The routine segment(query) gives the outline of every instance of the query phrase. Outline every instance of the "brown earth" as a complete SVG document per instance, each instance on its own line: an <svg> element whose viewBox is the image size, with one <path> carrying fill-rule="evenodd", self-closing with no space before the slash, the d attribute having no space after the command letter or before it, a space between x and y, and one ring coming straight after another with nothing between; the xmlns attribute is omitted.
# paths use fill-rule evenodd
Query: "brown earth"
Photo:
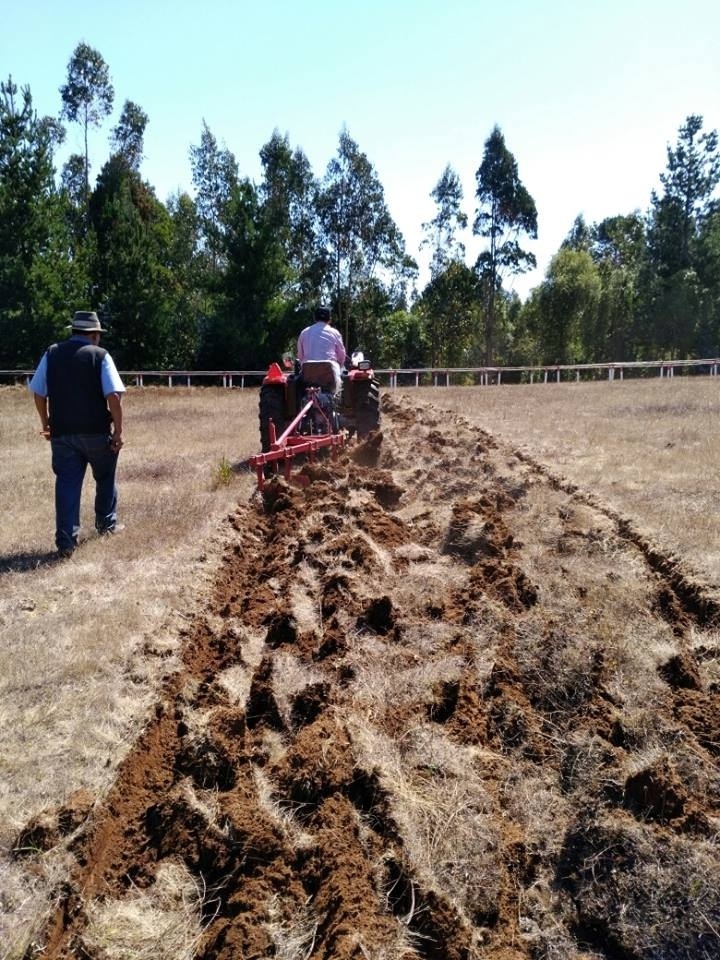
<svg viewBox="0 0 720 960"><path fill-rule="evenodd" d="M384 399L382 432L333 463L304 468L312 482L304 490L276 482L231 517L233 532L209 608L186 630L182 667L166 683L145 731L121 767L115 785L99 802L84 794L28 824L17 842L17 855L31 861L56 843L67 843L76 865L47 929L46 958L106 957L88 934L89 905L152 890L162 865L181 863L203 892L199 958L426 958L706 958L720 956L718 609L716 596L610 509L468 422L408 398ZM287 944L292 929L305 945L292 954Z"/></svg>

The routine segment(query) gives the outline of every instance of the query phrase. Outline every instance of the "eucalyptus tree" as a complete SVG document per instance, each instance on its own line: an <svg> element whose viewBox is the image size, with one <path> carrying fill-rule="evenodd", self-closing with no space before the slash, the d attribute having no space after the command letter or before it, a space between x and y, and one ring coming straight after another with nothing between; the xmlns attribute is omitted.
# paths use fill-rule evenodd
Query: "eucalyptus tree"
<svg viewBox="0 0 720 960"><path fill-rule="evenodd" d="M275 230L285 255L287 269L284 293L289 311L308 310L318 297L322 281L321 259L318 241L318 221L315 204L317 185L309 160L301 148L292 149L287 133L283 136L275 129L270 139L260 150L263 175L257 192L268 225Z"/></svg>
<svg viewBox="0 0 720 960"><path fill-rule="evenodd" d="M431 277L435 277L446 269L451 262L465 260L465 245L458 238L458 233L466 229L468 221L467 215L462 211L463 191L459 176L448 163L430 195L435 202L437 209L435 217L421 226L426 238L421 242L422 247L429 246L432 251L430 267Z"/></svg>
<svg viewBox="0 0 720 960"><path fill-rule="evenodd" d="M177 363L183 367L190 367L197 361L202 336L201 321L203 314L202 279L202 263L200 255L200 239L198 217L195 203L188 193L180 192L169 197L166 206L170 218L171 236L167 256L167 264L169 269L170 295L173 306L173 348Z"/></svg>
<svg viewBox="0 0 720 960"><path fill-rule="evenodd" d="M350 343L357 329L378 321L375 317L357 315L362 288L376 279L388 287L400 279L400 285L411 266L405 254L404 240L388 210L382 185L373 166L344 128L340 134L337 154L329 163L317 196L317 205L327 288L334 304L337 321L344 333L346 343Z"/></svg>
<svg viewBox="0 0 720 960"><path fill-rule="evenodd" d="M285 292L287 264L282 242L260 199L257 187L245 177L233 187L226 206L221 256L225 266L217 281L217 295L213 317L204 332L201 357L203 362L218 367L262 368L271 359L277 359L292 334L297 335L294 318L288 313Z"/></svg>
<svg viewBox="0 0 720 960"><path fill-rule="evenodd" d="M87 208L89 193L89 168L88 131L90 127L99 127L104 119L111 113L114 99L114 90L110 78L108 66L99 52L84 42L80 42L75 49L67 66L67 81L60 89L62 103L61 118L80 123L83 129L84 140L85 188L85 203Z"/></svg>
<svg viewBox="0 0 720 960"><path fill-rule="evenodd" d="M570 231L563 241L561 246L571 249L589 251L592 243L592 235L591 230L588 226L583 215L579 214L574 221Z"/></svg>
<svg viewBox="0 0 720 960"><path fill-rule="evenodd" d="M148 116L140 106L132 101L126 100L118 123L113 129L111 136L111 145L113 152L121 156L128 167L133 170L138 170L143 157L144 135L149 120Z"/></svg>
<svg viewBox="0 0 720 960"><path fill-rule="evenodd" d="M203 120L200 143L190 148L192 179L196 193L195 197L203 247L211 274L223 269L221 254L227 208L231 197L239 182L238 166L235 157L229 149L219 146L216 138Z"/></svg>
<svg viewBox="0 0 720 960"><path fill-rule="evenodd" d="M473 226L473 233L488 240L490 245L477 257L476 268L482 288L485 319L485 360L487 364L493 364L496 329L496 307L504 276L522 273L536 265L535 256L521 248L519 238L524 234L533 239L537 238L537 210L533 199L519 178L517 161L507 147L501 129L496 125L485 144L483 160L476 173L478 207Z"/></svg>

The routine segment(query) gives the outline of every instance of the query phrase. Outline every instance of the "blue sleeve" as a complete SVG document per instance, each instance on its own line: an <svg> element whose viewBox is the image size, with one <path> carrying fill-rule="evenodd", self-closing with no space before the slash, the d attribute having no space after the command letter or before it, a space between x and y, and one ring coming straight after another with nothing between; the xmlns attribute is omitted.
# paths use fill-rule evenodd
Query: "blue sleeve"
<svg viewBox="0 0 720 960"><path fill-rule="evenodd" d="M126 389L121 379L113 361L109 353L106 353L101 368L101 381L104 397L111 393L123 393Z"/></svg>
<svg viewBox="0 0 720 960"><path fill-rule="evenodd" d="M36 394L43 397L47 397L48 393L47 386L47 352L42 357L28 386L31 391Z"/></svg>

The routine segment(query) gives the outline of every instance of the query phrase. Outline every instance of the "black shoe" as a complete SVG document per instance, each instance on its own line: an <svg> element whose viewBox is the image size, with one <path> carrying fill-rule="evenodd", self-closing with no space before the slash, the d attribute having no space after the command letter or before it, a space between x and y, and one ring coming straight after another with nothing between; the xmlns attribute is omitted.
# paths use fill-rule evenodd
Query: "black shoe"
<svg viewBox="0 0 720 960"><path fill-rule="evenodd" d="M62 559L66 559L72 556L74 552L74 548L57 548L57 554L58 558Z"/></svg>

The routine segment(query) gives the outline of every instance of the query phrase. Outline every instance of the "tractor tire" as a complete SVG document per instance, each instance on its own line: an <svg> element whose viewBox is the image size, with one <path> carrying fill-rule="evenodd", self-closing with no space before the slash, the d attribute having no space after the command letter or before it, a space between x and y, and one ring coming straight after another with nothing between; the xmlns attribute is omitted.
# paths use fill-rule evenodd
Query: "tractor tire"
<svg viewBox="0 0 720 960"><path fill-rule="evenodd" d="M280 436L287 426L285 392L285 386L263 385L260 392L259 409L259 415L261 446L262 452L268 452L270 448L270 441L269 424L271 419L275 427L276 436Z"/></svg>
<svg viewBox="0 0 720 960"><path fill-rule="evenodd" d="M380 407L379 382L374 379L367 382L367 387L357 396L355 415L357 438L362 439L380 426Z"/></svg>

